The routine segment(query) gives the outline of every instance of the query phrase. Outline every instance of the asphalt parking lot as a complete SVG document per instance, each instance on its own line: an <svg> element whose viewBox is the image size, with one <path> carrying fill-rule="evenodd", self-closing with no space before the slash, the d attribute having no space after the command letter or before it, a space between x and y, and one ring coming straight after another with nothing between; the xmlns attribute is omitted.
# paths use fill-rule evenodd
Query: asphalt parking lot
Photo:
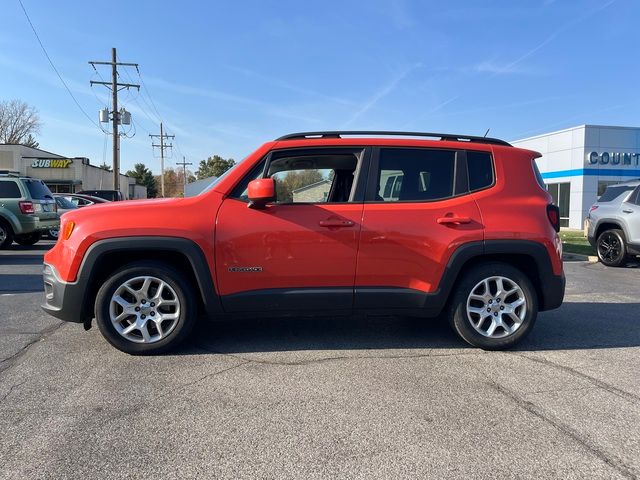
<svg viewBox="0 0 640 480"><path fill-rule="evenodd" d="M566 262L568 289L563 308L541 314L533 334L514 352L486 352L463 345L443 322L401 318L286 319L271 321L229 321L197 330L190 343L174 354L160 357L130 357L108 346L95 327L86 333L80 325L60 323L39 310L42 293L41 264L45 244L0 252L0 478L9 478L441 478L638 478L640 474L640 268L612 269L584 262Z"/></svg>

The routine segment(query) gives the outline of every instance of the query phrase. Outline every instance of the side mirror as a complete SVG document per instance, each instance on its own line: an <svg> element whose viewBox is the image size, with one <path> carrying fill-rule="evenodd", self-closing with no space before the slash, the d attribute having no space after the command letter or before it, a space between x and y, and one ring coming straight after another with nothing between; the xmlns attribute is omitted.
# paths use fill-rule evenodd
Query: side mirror
<svg viewBox="0 0 640 480"><path fill-rule="evenodd" d="M271 178L260 179L252 180L248 185L248 197L250 201L249 206L251 208L263 208L268 203L275 200L275 181Z"/></svg>

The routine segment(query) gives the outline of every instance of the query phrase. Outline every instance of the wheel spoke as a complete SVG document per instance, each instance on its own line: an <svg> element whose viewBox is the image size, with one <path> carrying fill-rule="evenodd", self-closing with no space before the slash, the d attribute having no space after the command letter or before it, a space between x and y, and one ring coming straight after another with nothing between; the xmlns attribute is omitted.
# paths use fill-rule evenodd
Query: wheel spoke
<svg viewBox="0 0 640 480"><path fill-rule="evenodd" d="M144 341L148 343L149 342L151 341L151 336L148 330L148 322L146 322L139 329L143 337Z"/></svg>
<svg viewBox="0 0 640 480"><path fill-rule="evenodd" d="M133 323L122 330L122 334L125 335L126 335L139 328L135 322Z"/></svg>
<svg viewBox="0 0 640 480"><path fill-rule="evenodd" d="M164 337L164 333L162 327L162 323L163 319L161 318L157 319L154 322L160 338L162 338Z"/></svg>
<svg viewBox="0 0 640 480"><path fill-rule="evenodd" d="M113 301L120 305L123 309L127 309L132 307L135 305L127 301L119 295L112 297Z"/></svg>
<svg viewBox="0 0 640 480"><path fill-rule="evenodd" d="M143 295L149 297L148 292L153 280L151 277L146 277L144 280L143 284L139 291L139 293Z"/></svg>

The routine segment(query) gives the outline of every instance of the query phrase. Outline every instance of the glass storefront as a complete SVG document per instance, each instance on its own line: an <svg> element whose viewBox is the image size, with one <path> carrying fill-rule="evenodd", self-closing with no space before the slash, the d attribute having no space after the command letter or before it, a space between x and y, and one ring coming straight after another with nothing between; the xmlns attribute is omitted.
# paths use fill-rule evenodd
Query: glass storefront
<svg viewBox="0 0 640 480"><path fill-rule="evenodd" d="M547 188L553 199L553 203L557 205L560 211L560 227L569 227L569 216L570 194L570 182L565 182L563 183L555 183L547 184Z"/></svg>

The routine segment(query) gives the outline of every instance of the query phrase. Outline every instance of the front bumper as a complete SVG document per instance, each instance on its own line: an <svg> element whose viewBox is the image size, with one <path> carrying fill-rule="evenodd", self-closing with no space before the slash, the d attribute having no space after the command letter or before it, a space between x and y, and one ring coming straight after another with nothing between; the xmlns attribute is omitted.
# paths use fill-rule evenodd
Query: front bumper
<svg viewBox="0 0 640 480"><path fill-rule="evenodd" d="M54 267L45 263L43 270L43 275L45 294L45 300L42 305L42 309L49 314L59 319L70 322L79 323L83 323L87 317L84 313L84 298L85 290L84 286L77 283L68 283L60 280Z"/></svg>

